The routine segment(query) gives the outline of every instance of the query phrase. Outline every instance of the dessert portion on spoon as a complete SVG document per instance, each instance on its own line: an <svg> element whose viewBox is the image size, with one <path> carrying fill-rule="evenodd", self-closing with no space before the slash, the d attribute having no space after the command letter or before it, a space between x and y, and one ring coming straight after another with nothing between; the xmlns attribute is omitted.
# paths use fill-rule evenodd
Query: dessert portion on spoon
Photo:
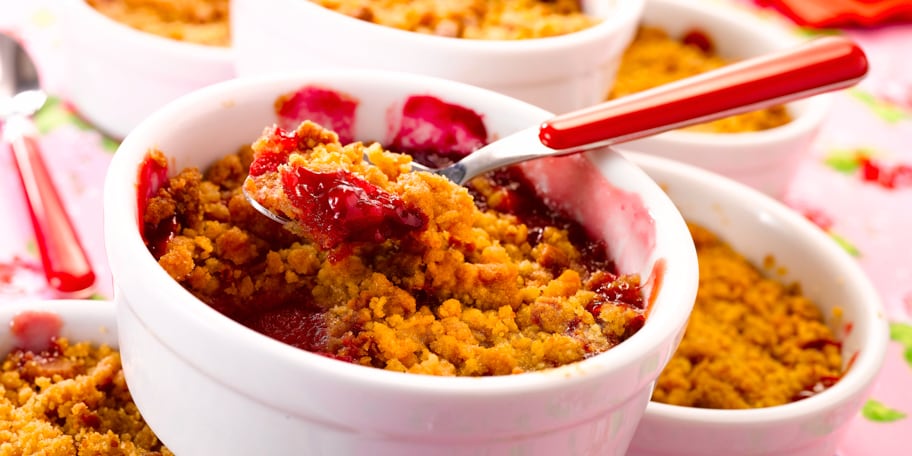
<svg viewBox="0 0 912 456"><path fill-rule="evenodd" d="M252 146L255 156L250 168L250 175L244 184L244 191L270 212L297 223L290 224L289 228L312 240L325 249L332 249L344 243L379 243L391 238L403 238L426 227L429 218L418 206L420 193L428 190L429 181L437 181L436 185L449 184L444 177L423 173L410 173L410 156L388 153L377 144L365 145L359 142L342 145L337 134L309 121L305 121L294 132L275 127L268 128Z"/></svg>
<svg viewBox="0 0 912 456"><path fill-rule="evenodd" d="M529 127L480 147L454 163L435 169L414 163L407 157L385 158L378 145L368 147L355 143L343 148L335 134L327 133L314 124L306 123L293 133L279 129L268 133L253 146L258 155L252 166L243 192L256 209L276 221L284 223L328 248L347 241L370 241L403 236L424 227L422 214L409 204L407 197L400 199L383 188L387 181L377 177L379 169L395 168L399 179L413 179L400 174L415 170L420 175L436 174L459 186L483 173L532 159L572 154L645 137L678 128L854 85L866 74L868 66L864 52L851 40L827 36L781 52L747 60L669 84L573 112L559 115L536 127ZM329 148L345 150L345 160L324 158L318 153ZM375 166L364 163L363 157L374 162Z"/></svg>

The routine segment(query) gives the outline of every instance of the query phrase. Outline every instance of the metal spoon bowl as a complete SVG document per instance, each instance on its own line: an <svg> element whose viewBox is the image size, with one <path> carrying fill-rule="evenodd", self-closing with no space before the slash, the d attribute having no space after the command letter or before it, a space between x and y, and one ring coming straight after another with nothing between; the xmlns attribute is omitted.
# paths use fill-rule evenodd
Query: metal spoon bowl
<svg viewBox="0 0 912 456"><path fill-rule="evenodd" d="M480 148L454 164L438 169L432 169L413 162L413 170L438 173L460 185L485 172L532 159L578 153L609 145L621 143L696 124L855 85L867 73L868 65L864 52L851 40L839 37L825 37L776 53L750 59L649 90L555 117L538 126L523 129ZM271 219L281 223L290 222L287 218L269 211L245 191L245 196L257 210Z"/></svg>
<svg viewBox="0 0 912 456"><path fill-rule="evenodd" d="M47 97L46 93L40 89L38 73L29 56L17 41L6 35L0 34L0 118L6 118L16 115L30 116L37 111L45 104Z"/></svg>

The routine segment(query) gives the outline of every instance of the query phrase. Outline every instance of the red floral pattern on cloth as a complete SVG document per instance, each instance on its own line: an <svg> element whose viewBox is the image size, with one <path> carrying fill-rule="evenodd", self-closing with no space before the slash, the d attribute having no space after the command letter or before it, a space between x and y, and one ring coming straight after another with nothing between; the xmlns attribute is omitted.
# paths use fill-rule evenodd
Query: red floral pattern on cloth
<svg viewBox="0 0 912 456"><path fill-rule="evenodd" d="M912 22L912 3L907 0L756 0L757 5L772 7L802 26L819 28L838 27L870 27L893 23Z"/></svg>

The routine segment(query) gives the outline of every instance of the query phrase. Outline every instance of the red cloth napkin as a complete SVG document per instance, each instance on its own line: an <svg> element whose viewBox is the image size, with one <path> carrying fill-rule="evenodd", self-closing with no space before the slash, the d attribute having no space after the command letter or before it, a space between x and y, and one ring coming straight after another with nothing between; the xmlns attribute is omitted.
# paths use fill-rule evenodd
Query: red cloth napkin
<svg viewBox="0 0 912 456"><path fill-rule="evenodd" d="M817 28L870 27L889 23L912 22L912 1L908 0L754 0L759 5L775 8L801 26Z"/></svg>

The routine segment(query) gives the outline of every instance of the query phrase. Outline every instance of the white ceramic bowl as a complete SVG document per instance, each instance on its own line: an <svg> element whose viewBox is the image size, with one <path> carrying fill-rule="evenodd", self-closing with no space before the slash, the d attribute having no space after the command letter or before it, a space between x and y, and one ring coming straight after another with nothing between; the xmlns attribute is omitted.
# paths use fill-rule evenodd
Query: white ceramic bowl
<svg viewBox="0 0 912 456"><path fill-rule="evenodd" d="M764 131L722 134L677 130L624 144L624 149L665 157L692 164L727 176L777 198L783 196L802 158L806 154L825 119L832 100L832 95L824 94L788 104L787 109L794 119L786 125ZM712 0L648 0L642 18L644 24L665 29L672 37L679 38L692 29L702 30L712 39L720 56L733 61L762 55L799 44L802 40L796 33L769 19L763 19L743 9L724 2Z"/></svg>
<svg viewBox="0 0 912 456"><path fill-rule="evenodd" d="M336 68L357 68L412 72L450 79L494 90L556 112L565 112L595 104L603 100L611 85L623 50L631 40L645 0L582 0L584 12L604 20L600 24L585 30L561 36L527 40L499 41L447 38L406 31L362 21L303 0L232 0L232 30L238 75L243 76L281 70Z"/></svg>
<svg viewBox="0 0 912 456"><path fill-rule="evenodd" d="M655 294L651 312L642 329L619 346L581 362L548 371L484 378L448 378L398 373L341 362L285 345L237 324L195 298L162 270L144 245L137 226L137 170L149 149L155 146L169 156L171 172L190 166L204 167L255 138L274 121L274 98L312 83L346 93L358 100L355 138L388 138L390 111L411 94L429 94L481 113L491 135L506 135L550 117L546 111L496 93L450 81L400 73L328 71L233 80L184 97L147 119L126 138L112 161L105 185L105 238L113 276L125 374L135 400L153 430L178 454L373 454L377 455L470 454L524 454L528 455L623 454L650 395L652 384L679 341L696 292L696 255L682 218L659 187L637 168L609 149L553 162L537 162L530 169L537 181L576 210L576 215L610 245L622 272L639 272L645 277L664 276L658 287L649 286L647 292ZM602 203L593 205L591 195L599 192Z"/></svg>
<svg viewBox="0 0 912 456"><path fill-rule="evenodd" d="M105 344L117 348L117 328L114 313L114 306L112 302L89 300L50 300L48 301L23 301L3 303L0 307L0 351L0 357L5 356L10 350L19 345L19 341L10 329L11 324L16 318L24 313L35 312L55 314L62 324L56 335L67 338L72 342L89 341L98 344Z"/></svg>
<svg viewBox="0 0 912 456"><path fill-rule="evenodd" d="M65 93L83 117L102 131L117 138L122 138L145 117L175 98L210 84L232 78L234 71L231 49L177 41L137 30L106 17L81 0L63 0L61 43L64 47L66 71L64 86Z"/></svg>
<svg viewBox="0 0 912 456"><path fill-rule="evenodd" d="M800 215L778 202L741 184L693 167L660 158L631 153L627 156L664 187L686 219L698 223L715 232L757 266L770 254L787 272L780 280L800 283L804 294L816 302L842 345L843 361L852 365L835 385L814 396L786 405L751 410L711 410L650 402L631 447L630 456L691 456L717 454L803 456L833 456L841 434L860 409L883 361L889 333L886 317L875 289L856 262L822 231ZM835 307L842 308L842 319L834 318Z"/></svg>

